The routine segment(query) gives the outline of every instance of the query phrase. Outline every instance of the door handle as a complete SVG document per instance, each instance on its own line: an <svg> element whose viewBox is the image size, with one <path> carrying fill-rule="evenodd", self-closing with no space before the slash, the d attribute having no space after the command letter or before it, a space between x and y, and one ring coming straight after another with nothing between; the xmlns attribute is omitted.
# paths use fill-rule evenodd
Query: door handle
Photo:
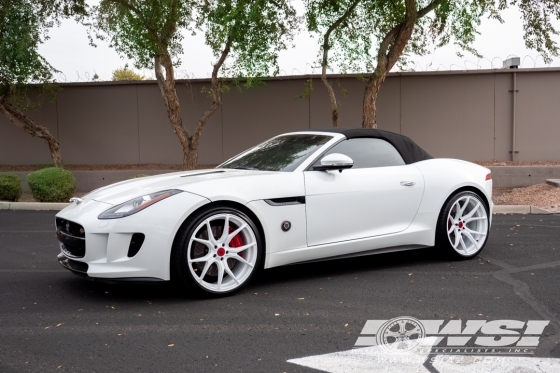
<svg viewBox="0 0 560 373"><path fill-rule="evenodd" d="M402 186L412 186L416 183L412 181L401 181L400 184Z"/></svg>

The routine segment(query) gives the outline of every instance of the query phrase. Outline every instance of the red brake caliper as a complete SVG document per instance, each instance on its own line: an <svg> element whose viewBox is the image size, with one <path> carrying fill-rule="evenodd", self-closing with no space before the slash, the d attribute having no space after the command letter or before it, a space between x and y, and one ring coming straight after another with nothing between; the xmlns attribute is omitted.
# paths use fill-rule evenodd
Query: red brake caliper
<svg viewBox="0 0 560 373"><path fill-rule="evenodd" d="M240 247L244 245L244 243L243 239L240 234L237 234L237 235L233 237L229 244L230 247L235 248ZM228 230L230 234L231 233L235 230L234 229L232 226L229 226ZM243 257L242 253L239 253L240 256Z"/></svg>

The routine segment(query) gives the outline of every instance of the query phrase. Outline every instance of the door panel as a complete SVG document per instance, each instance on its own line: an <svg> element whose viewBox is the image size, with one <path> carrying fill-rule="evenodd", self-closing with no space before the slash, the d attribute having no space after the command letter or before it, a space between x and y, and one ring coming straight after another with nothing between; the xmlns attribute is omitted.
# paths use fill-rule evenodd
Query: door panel
<svg viewBox="0 0 560 373"><path fill-rule="evenodd" d="M422 198L424 185L423 177L420 171L412 165L350 169L341 172L335 171L305 171L307 229L307 237L309 246L395 233L405 230L414 219Z"/></svg>

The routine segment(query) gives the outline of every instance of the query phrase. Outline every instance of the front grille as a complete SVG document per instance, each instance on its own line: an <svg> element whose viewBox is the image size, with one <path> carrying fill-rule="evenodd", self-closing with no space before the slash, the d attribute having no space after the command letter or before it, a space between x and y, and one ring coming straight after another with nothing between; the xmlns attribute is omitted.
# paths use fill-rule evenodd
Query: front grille
<svg viewBox="0 0 560 373"><path fill-rule="evenodd" d="M73 260L68 258L62 254L58 254L58 260L61 265L75 273L87 274L88 267L89 267L87 263L85 263Z"/></svg>
<svg viewBox="0 0 560 373"><path fill-rule="evenodd" d="M68 256L77 258L81 258L85 256L85 230L81 225L61 218L56 218L57 237L60 243L61 250Z"/></svg>

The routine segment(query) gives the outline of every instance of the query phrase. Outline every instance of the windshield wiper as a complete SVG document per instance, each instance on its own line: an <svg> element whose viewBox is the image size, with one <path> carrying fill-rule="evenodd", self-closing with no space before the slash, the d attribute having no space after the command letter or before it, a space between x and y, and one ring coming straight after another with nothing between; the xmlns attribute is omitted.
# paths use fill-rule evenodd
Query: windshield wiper
<svg viewBox="0 0 560 373"><path fill-rule="evenodd" d="M250 167L234 167L234 169L247 170L259 170L258 168Z"/></svg>

